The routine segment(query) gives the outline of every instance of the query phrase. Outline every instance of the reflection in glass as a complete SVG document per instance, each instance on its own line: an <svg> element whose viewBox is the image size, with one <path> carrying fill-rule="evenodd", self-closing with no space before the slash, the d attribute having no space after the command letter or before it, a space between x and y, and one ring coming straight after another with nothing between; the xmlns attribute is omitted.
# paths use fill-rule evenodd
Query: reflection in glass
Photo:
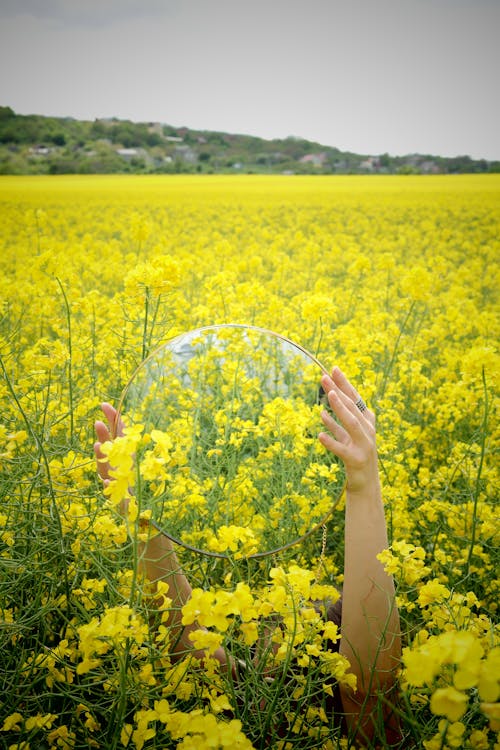
<svg viewBox="0 0 500 750"><path fill-rule="evenodd" d="M324 367L299 345L277 334L255 327L230 324L201 328L176 337L159 348L135 372L123 394L118 410L129 424L143 424L145 435L136 459L140 478L136 490L141 509L151 508L154 523L170 537L184 545L216 556L251 557L270 553L296 542L325 521L341 491L345 477L340 463L317 442L320 425L320 380Z"/></svg>

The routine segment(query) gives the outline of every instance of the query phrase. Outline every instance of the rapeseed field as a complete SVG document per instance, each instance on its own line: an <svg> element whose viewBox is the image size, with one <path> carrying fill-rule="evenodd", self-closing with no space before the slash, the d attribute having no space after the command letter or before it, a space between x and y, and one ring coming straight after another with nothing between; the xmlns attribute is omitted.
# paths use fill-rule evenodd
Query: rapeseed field
<svg viewBox="0 0 500 750"><path fill-rule="evenodd" d="M222 645L247 665L237 682L208 659L202 667L190 658L171 661L165 611L173 603L163 591L163 612L137 568L140 518L123 521L97 476L92 446L101 401L116 403L135 368L162 343L182 332L206 325L236 323L271 329L299 343L328 367L339 364L377 414L379 451L390 544L382 560L395 579L405 641L396 704L403 733L402 748L496 750L500 749L499 528L499 383L500 180L497 176L369 177L233 176L0 178L0 405L0 746L11 750L209 748L354 748L327 710L337 681L350 681L348 662L327 646L339 636L332 623L325 623L310 602L333 596L342 584L342 498L325 526L302 543L267 558L210 557L179 548L180 560L196 590L182 613L185 621L207 626L194 645L212 652ZM307 520L314 504L326 501L332 472L316 458L304 483L316 487L300 510ZM146 468L159 484L165 481L165 463L181 433L157 438ZM179 472L173 497L179 508L199 503L199 489ZM217 551L237 549L229 528L203 543ZM145 439L139 428L127 431L126 467ZM254 658L272 618L276 648ZM243 502L255 489L246 479L237 486Z"/></svg>

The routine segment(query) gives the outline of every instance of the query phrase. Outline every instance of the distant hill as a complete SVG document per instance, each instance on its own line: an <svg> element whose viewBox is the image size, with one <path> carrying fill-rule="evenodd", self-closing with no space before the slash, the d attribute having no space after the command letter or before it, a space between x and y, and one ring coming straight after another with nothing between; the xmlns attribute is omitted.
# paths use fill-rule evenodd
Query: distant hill
<svg viewBox="0 0 500 750"><path fill-rule="evenodd" d="M399 157L388 155L362 155L348 152L296 137L268 140L252 136L190 129L156 122L138 123L114 118L89 121L33 115L18 115L7 105L0 108L0 174L210 173L345 174L399 174L476 173L500 172L500 161L474 160L467 156L452 158L415 154Z"/></svg>

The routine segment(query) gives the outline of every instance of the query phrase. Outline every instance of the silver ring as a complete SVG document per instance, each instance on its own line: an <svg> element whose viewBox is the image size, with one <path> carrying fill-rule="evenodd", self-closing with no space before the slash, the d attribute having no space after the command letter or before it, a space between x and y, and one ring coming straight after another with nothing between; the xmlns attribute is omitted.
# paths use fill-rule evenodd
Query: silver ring
<svg viewBox="0 0 500 750"><path fill-rule="evenodd" d="M360 396L354 405L362 412L366 411L367 409L366 403L364 401Z"/></svg>

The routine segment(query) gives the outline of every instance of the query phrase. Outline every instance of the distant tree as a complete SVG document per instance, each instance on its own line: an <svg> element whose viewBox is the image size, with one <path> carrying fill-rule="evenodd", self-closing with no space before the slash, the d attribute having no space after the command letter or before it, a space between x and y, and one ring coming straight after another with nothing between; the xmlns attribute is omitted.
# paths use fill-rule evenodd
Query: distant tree
<svg viewBox="0 0 500 750"><path fill-rule="evenodd" d="M61 159L55 159L50 162L48 169L48 173L53 175L60 174L72 174L80 172L80 165L77 160Z"/></svg>
<svg viewBox="0 0 500 750"><path fill-rule="evenodd" d="M397 174L402 175L413 175L420 174L420 170L415 166L410 164L405 164L397 168Z"/></svg>
<svg viewBox="0 0 500 750"><path fill-rule="evenodd" d="M15 118L15 113L10 107L6 106L0 106L0 121L8 120L13 118L14 116Z"/></svg>
<svg viewBox="0 0 500 750"><path fill-rule="evenodd" d="M392 162L391 158L387 152L379 156L378 160L381 168L388 169L392 166L391 162Z"/></svg>
<svg viewBox="0 0 500 750"><path fill-rule="evenodd" d="M164 142L162 137L158 133L154 132L148 132L145 141L147 146L152 147L159 146Z"/></svg>
<svg viewBox="0 0 500 750"><path fill-rule="evenodd" d="M472 159L468 156L458 156L446 160L447 166L447 171L452 174L457 173L474 172Z"/></svg>
<svg viewBox="0 0 500 750"><path fill-rule="evenodd" d="M130 162L130 167L131 165L133 171L145 172L146 168L146 163L144 159L140 157L133 157Z"/></svg>
<svg viewBox="0 0 500 750"><path fill-rule="evenodd" d="M54 145L60 146L64 146L66 143L66 138L64 134L65 133L60 132L56 133L51 136L51 140Z"/></svg>
<svg viewBox="0 0 500 750"><path fill-rule="evenodd" d="M207 142L213 144L221 146L227 148L228 145L224 137L224 134L217 132L207 133Z"/></svg>
<svg viewBox="0 0 500 750"><path fill-rule="evenodd" d="M90 137L94 139L99 139L106 138L108 134L108 128L101 122L95 120L92 124L90 130Z"/></svg>
<svg viewBox="0 0 500 750"><path fill-rule="evenodd" d="M2 150L0 154L0 175L15 175L30 174L30 167L26 159L20 154Z"/></svg>
<svg viewBox="0 0 500 750"><path fill-rule="evenodd" d="M198 142L198 138L195 134L190 131L188 131L184 134L183 138L184 142L185 143L189 145L193 145L197 143Z"/></svg>

